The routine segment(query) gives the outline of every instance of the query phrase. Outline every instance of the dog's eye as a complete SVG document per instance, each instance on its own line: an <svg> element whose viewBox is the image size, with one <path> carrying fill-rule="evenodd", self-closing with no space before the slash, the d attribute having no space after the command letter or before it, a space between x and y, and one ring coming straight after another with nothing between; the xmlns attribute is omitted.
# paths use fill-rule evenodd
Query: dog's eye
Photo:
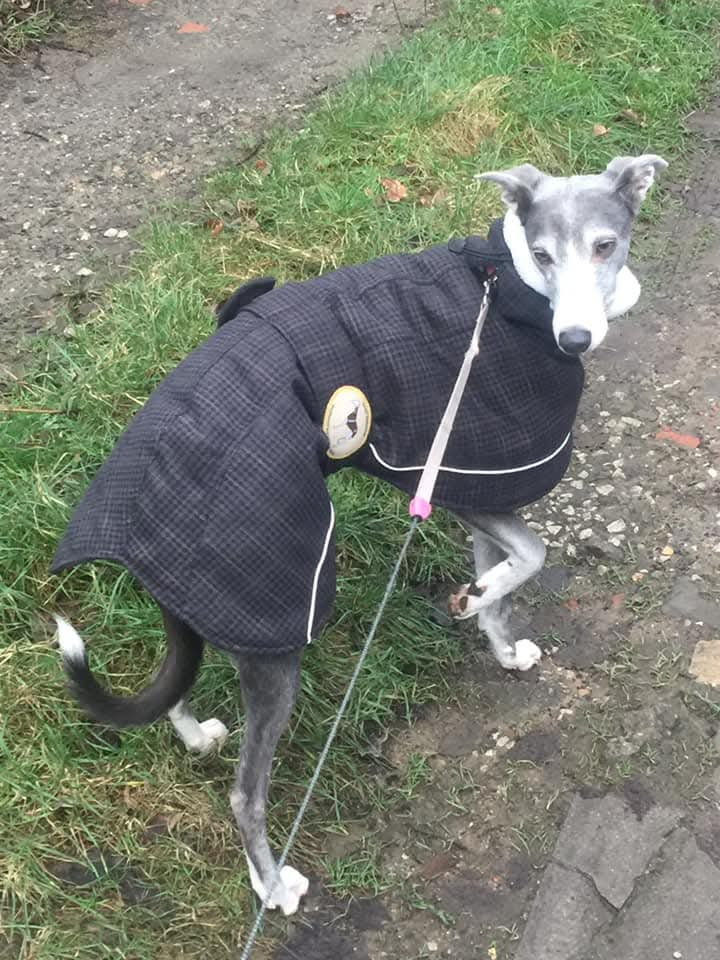
<svg viewBox="0 0 720 960"><path fill-rule="evenodd" d="M603 257L609 256L616 247L616 239L606 239L598 241L594 244L594 251L596 255Z"/></svg>
<svg viewBox="0 0 720 960"><path fill-rule="evenodd" d="M537 263L541 266L550 266L553 262L552 257L544 250L539 248L533 250L533 255Z"/></svg>

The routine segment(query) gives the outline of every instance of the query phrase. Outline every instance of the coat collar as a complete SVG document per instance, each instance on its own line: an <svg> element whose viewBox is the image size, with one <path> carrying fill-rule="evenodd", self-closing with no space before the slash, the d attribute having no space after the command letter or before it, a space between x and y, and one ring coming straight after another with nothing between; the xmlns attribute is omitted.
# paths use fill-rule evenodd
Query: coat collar
<svg viewBox="0 0 720 960"><path fill-rule="evenodd" d="M473 272L486 275L488 267L495 267L498 279L495 286L494 307L504 320L524 328L529 333L540 340L547 351L558 357L573 363L580 362L575 358L568 357L557 347L552 328L553 312L548 298L526 283L516 268L511 251L505 239L502 219L497 219L491 226L487 239L477 236L451 240L449 246L453 252L464 255L467 263Z"/></svg>

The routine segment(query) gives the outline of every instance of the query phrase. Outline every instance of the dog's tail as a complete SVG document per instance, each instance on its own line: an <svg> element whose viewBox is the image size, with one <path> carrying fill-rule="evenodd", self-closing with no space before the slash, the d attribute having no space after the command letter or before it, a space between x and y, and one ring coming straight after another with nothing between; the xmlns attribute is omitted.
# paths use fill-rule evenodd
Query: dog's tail
<svg viewBox="0 0 720 960"><path fill-rule="evenodd" d="M91 672L84 643L75 628L64 618L54 615L57 626L57 637L71 691L84 710L97 722L118 728L148 724L158 719L172 708L192 686L202 659L203 641L194 631L180 626L167 630L168 650L165 658L151 684L135 696L125 697L115 695L102 688Z"/></svg>

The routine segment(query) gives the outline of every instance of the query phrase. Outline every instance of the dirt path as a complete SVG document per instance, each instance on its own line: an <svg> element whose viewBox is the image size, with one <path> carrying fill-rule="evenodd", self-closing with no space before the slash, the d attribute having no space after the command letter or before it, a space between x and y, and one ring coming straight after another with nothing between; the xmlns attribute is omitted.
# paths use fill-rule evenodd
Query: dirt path
<svg viewBox="0 0 720 960"><path fill-rule="evenodd" d="M431 710L410 728L391 731L377 774L406 785L413 770L415 784L399 817L350 823L348 836L335 839L331 854L359 864L376 859L378 881L393 883L391 892L366 901L335 901L316 892L292 926L290 940L275 958L391 960L456 956L462 960L671 960L706 960L717 954L720 934L716 905L720 890L720 490L720 351L717 316L720 299L720 102L691 121L699 136L688 180L677 182L672 209L636 246L644 290L641 310L612 331L606 346L589 364L589 385L580 418L577 455L569 478L529 515L549 544L549 566L519 612L547 653L540 670L525 678L507 675L466 632L467 664L457 690L457 704Z"/></svg>
<svg viewBox="0 0 720 960"><path fill-rule="evenodd" d="M15 358L19 336L62 321L63 293L101 289L106 276L128 262L132 246L130 234L153 204L197 191L198 178L220 162L243 158L242 137L260 132L272 118L288 124L312 97L418 25L434 8L424 0L357 0L347 6L353 15L336 19L336 3L329 0L278 0L271 4L251 0L96 0L89 21L86 4L69 32L19 63L0 64L0 355L0 383Z"/></svg>

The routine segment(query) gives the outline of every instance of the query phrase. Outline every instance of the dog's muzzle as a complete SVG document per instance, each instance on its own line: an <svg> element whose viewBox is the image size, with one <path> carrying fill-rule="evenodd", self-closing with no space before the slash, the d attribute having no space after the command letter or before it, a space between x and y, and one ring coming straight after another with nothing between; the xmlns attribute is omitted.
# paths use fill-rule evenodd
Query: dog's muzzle
<svg viewBox="0 0 720 960"><path fill-rule="evenodd" d="M563 352L571 356L578 356L587 351L591 344L592 340L592 336L590 331L584 328L577 326L573 326L561 331L558 336L558 345Z"/></svg>

